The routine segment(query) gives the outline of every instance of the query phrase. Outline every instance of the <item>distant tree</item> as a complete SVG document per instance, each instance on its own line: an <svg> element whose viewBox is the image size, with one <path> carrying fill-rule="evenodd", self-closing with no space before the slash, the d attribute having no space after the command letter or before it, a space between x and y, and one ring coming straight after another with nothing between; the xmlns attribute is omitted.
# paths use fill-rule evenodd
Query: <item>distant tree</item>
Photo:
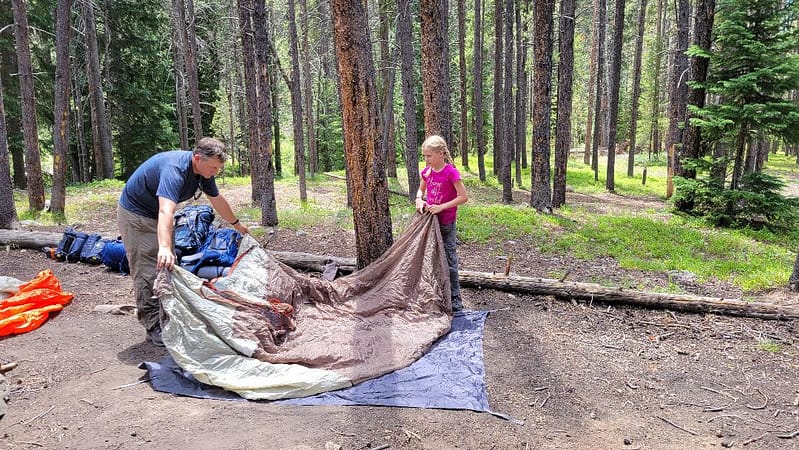
<svg viewBox="0 0 799 450"><path fill-rule="evenodd" d="M54 98L53 155L53 179L51 195L51 210L54 214L63 215L65 206L66 187L67 157L69 146L70 57L69 53L71 38L71 0L58 0L56 11L56 66Z"/></svg>
<svg viewBox="0 0 799 450"><path fill-rule="evenodd" d="M504 51L503 39L504 33L504 24L508 22L504 15L503 0L494 0L494 28L495 32L494 37L494 58L493 63L494 67L493 94L493 115L492 119L493 131L493 144L492 148L493 164L493 174L498 175L502 162L502 148L505 137L504 114L504 80L503 71L504 67L502 63Z"/></svg>
<svg viewBox="0 0 799 450"><path fill-rule="evenodd" d="M575 23L575 0L561 0L560 6L559 49L560 60L558 66L558 83L554 178L553 183L552 206L557 208L566 204L566 178L567 166L571 142L572 87L573 83L574 51L573 47Z"/></svg>
<svg viewBox="0 0 799 450"><path fill-rule="evenodd" d="M416 116L415 77L414 63L415 59L413 44L411 17L411 0L398 0L397 38L400 52L400 65L403 105L403 115L405 126L405 136L404 141L406 169L408 178L409 195L408 200L413 202L420 183L417 126Z"/></svg>
<svg viewBox="0 0 799 450"><path fill-rule="evenodd" d="M13 195L13 187L11 180L6 121L6 116L4 104L2 78L0 78L0 228L5 229L16 229L18 226L18 220Z"/></svg>
<svg viewBox="0 0 799 450"><path fill-rule="evenodd" d="M596 30L594 35L597 41L597 52L595 73L594 77L595 81L595 97L588 101L592 101L594 105L594 118L593 122L591 167L593 171L595 181L598 181L598 171L599 147L607 143L603 141L604 131L603 126L604 120L602 104L607 102L602 101L604 94L605 80L605 58L606 12L606 0L595 0L595 7L598 11L597 20L594 24Z"/></svg>
<svg viewBox="0 0 799 450"><path fill-rule="evenodd" d="M511 164L514 159L515 145L515 127L513 87L514 77L514 57L513 20L509 20L514 17L514 0L505 0L504 15L508 19L503 26L504 36L498 38L504 41L503 60L495 63L504 65L502 71L504 75L503 87L504 93L502 100L503 104L502 108L503 114L502 118L504 133L501 143L500 157L500 168L498 172L498 177L503 186L502 195L503 204L510 204L513 198L512 194L513 180L511 173Z"/></svg>
<svg viewBox="0 0 799 450"><path fill-rule="evenodd" d="M330 0L335 43L341 81L340 87L343 121L345 153L350 192L352 203L356 242L357 267L362 269L376 260L391 246L393 241L387 182L385 170L385 158L380 153L378 108L374 66L364 3L346 0Z"/></svg>
<svg viewBox="0 0 799 450"><path fill-rule="evenodd" d="M420 0L421 32L421 64L424 119L425 132L427 136L435 134L441 135L449 146L453 146L450 96L448 20L447 0Z"/></svg>
<svg viewBox="0 0 799 450"><path fill-rule="evenodd" d="M36 101L34 91L33 74L31 61L30 44L26 6L24 0L12 0L12 6L14 18L14 31L17 53L17 59L20 83L20 91L22 115L23 132L25 147L25 169L27 176L27 181L29 208L34 211L42 211L45 206L45 197L38 141L38 127L36 113Z"/></svg>
<svg viewBox="0 0 799 450"><path fill-rule="evenodd" d="M553 39L553 26L554 2L534 2L533 8L534 50L534 73L533 90L534 94L533 115L533 133L531 171L531 189L530 206L541 212L551 212L552 201L550 182L550 142L551 90Z"/></svg>
<svg viewBox="0 0 799 450"><path fill-rule="evenodd" d="M305 176L306 172L305 159L305 147L303 131L303 107L301 95L300 68L298 49L298 39L296 25L295 4L295 0L288 0L289 52L291 56L291 101L293 122L294 138L295 172L298 176L299 181L300 201L307 201L307 193Z"/></svg>
<svg viewBox="0 0 799 450"><path fill-rule="evenodd" d="M650 159L652 154L658 155L661 147L661 140L659 120L661 105L661 92L660 88L661 78L663 48L664 20L664 4L665 0L656 0L657 4L656 11L656 30L653 48L650 54L654 54L653 66L652 99L652 107L650 113L650 127L649 152Z"/></svg>
<svg viewBox="0 0 799 450"><path fill-rule="evenodd" d="M483 73L483 21L482 4L483 0L475 0L474 5L474 36L473 49L474 53L473 64L473 105L474 103L473 115L475 127L476 152L478 159L478 174L481 181L486 181L486 175L484 157L486 150L486 144L484 132L483 99L482 85Z"/></svg>
<svg viewBox="0 0 799 450"><path fill-rule="evenodd" d="M85 41L87 62L86 66L92 127L94 142L94 156L96 177L100 179L114 178L114 164L110 126L108 118L100 65L100 58L97 39L95 14L94 13L94 3L89 0L83 0L82 12L85 29Z"/></svg>
<svg viewBox="0 0 799 450"><path fill-rule="evenodd" d="M318 153L316 131L316 121L314 113L313 102L314 98L312 85L313 75L310 64L313 54L311 50L309 39L310 29L309 14L307 4L307 0L300 0L300 22L302 31L301 44L304 57L302 61L304 112L304 121L307 133L308 159L308 170L312 176L318 172Z"/></svg>
<svg viewBox="0 0 799 450"><path fill-rule="evenodd" d="M183 53L184 72L187 76L188 85L187 83L189 101L192 112L192 119L195 143L203 136L202 115L200 101L198 63L198 54L196 28L195 26L196 20L193 0L173 0L173 6L177 20L178 32L181 42L181 46Z"/></svg>
<svg viewBox="0 0 799 450"><path fill-rule="evenodd" d="M630 120L630 130L627 173L627 177L633 177L634 173L634 166L637 143L637 129L641 88L641 72L642 62L647 0L638 0L638 13L636 37L632 71L633 84L631 98L632 102Z"/></svg>
<svg viewBox="0 0 799 450"><path fill-rule="evenodd" d="M666 138L666 149L668 153L668 167L676 174L682 173L681 164L683 153L682 139L685 119L688 75L688 62L686 54L689 40L689 21L690 7L689 0L676 0L676 16L677 38L674 47L671 52L672 56L672 61L669 79L669 106L668 117L669 123ZM667 197L672 196L671 187L667 184Z"/></svg>
<svg viewBox="0 0 799 450"><path fill-rule="evenodd" d="M460 124L459 122L460 136L458 146L461 159L461 165L465 168L469 168L468 149L468 115L467 92L467 78L466 53L466 32L465 28L466 14L465 0L457 0L458 34L459 88L460 98Z"/></svg>
<svg viewBox="0 0 799 450"><path fill-rule="evenodd" d="M515 13L517 31L516 36L516 74L517 86L515 98L515 155L514 159L515 167L514 173L516 185L521 187L523 183L522 176L522 169L527 167L527 149L526 145L527 139L528 70L527 55L529 46L528 19L530 4L530 0L524 0L517 5Z"/></svg>
<svg viewBox="0 0 799 450"><path fill-rule="evenodd" d="M379 24L378 31L380 63L379 68L379 82L378 97L381 108L380 118L381 130L381 152L386 156L386 169L388 177L397 178L395 139L394 92L397 71L395 62L398 55L398 46L391 46L391 36L392 22L396 15L393 7L396 3L392 0L380 0L378 6L378 16Z"/></svg>
<svg viewBox="0 0 799 450"><path fill-rule="evenodd" d="M717 7L714 45L709 53L695 45L691 50L690 55L710 58L710 70L704 86L708 94L718 101L703 108L691 107L697 117L691 121L712 139L722 139L731 144L731 158L734 162L730 190L738 189L744 172L745 154L749 140L761 140L768 136L779 137L790 143L799 142L799 105L790 100L789 93L799 87L799 29L795 26L799 11L799 4L779 0L720 0Z"/></svg>
<svg viewBox="0 0 799 450"><path fill-rule="evenodd" d="M621 56L623 40L624 16L625 0L615 0L614 29L609 55L610 59L609 70L608 101L608 121L607 134L608 138L606 144L608 149L606 179L606 189L611 192L615 191L615 160L618 118L621 63Z"/></svg>

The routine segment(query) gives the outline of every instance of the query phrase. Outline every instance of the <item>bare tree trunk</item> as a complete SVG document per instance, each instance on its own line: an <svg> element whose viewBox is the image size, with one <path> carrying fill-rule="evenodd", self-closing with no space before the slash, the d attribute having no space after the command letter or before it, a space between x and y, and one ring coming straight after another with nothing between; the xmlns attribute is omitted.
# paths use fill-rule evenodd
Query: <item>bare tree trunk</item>
<svg viewBox="0 0 799 450"><path fill-rule="evenodd" d="M88 149L85 136L83 119L84 115L84 103L82 99L80 83L80 75L75 64L73 65L72 72L72 84L74 103L74 112L73 116L77 119L73 121L75 128L75 134L77 141L77 147L76 151L77 155L73 158L76 162L75 166L78 174L77 178L80 182L85 183L89 182L91 178L90 174L91 170L91 166Z"/></svg>
<svg viewBox="0 0 799 450"><path fill-rule="evenodd" d="M504 95L503 84L504 80L503 73L503 53L504 49L502 36L504 35L503 29L504 23L508 20L504 16L503 2L500 0L494 0L495 7L494 10L495 40L494 57L493 118L493 146L492 150L493 160L493 174L498 176L502 161L502 150L505 137L504 114L504 105L503 101Z"/></svg>
<svg viewBox="0 0 799 450"><path fill-rule="evenodd" d="M420 183L418 146L416 114L414 55L411 18L411 0L398 0L397 38L400 52L401 75L404 119L405 125L405 137L404 141L406 170L408 178L409 195L408 200L413 202Z"/></svg>
<svg viewBox="0 0 799 450"><path fill-rule="evenodd" d="M251 166L251 199L254 205L258 203L264 190L264 164L260 150L258 127L259 121L258 110L259 95L258 88L258 58L256 54L253 21L252 0L238 0L238 6L240 33L242 45L246 97L248 141Z"/></svg>
<svg viewBox="0 0 799 450"><path fill-rule="evenodd" d="M51 195L51 211L57 215L64 215L66 187L67 158L69 145L69 115L70 81L70 68L69 51L71 39L71 0L58 0L57 4L56 21L56 70L54 88L53 167L53 181Z"/></svg>
<svg viewBox="0 0 799 450"><path fill-rule="evenodd" d="M397 178L396 157L396 151L394 142L395 132L395 125L393 104L396 75L396 68L395 63L399 51L397 45L391 51L391 21L395 14L391 7L394 2L390 0L380 0L378 9L379 21L379 37L380 57L379 72L380 80L379 99L381 107L381 152L385 155L387 175L391 178Z"/></svg>
<svg viewBox="0 0 799 450"><path fill-rule="evenodd" d="M353 210L358 268L363 268L379 258L391 245L393 241L384 158L380 156L378 109L375 82L375 74L364 3L346 0L331 0L331 11L341 83L340 87L343 121L346 163Z"/></svg>
<svg viewBox="0 0 799 450"><path fill-rule="evenodd" d="M561 0L560 6L559 47L560 61L558 67L558 84L556 130L555 161L552 203L553 207L557 208L566 204L566 178L567 166L571 142L572 85L573 81L574 51L573 47L575 23L575 0Z"/></svg>
<svg viewBox="0 0 799 450"><path fill-rule="evenodd" d="M181 149L189 149L188 130L187 104L186 89L185 53L183 41L183 30L185 26L183 21L182 6L179 0L172 0L172 12L171 16L173 23L172 39L173 51L173 63L175 74L175 89L176 111L178 126L178 131Z"/></svg>
<svg viewBox="0 0 799 450"><path fill-rule="evenodd" d="M36 101L34 91L30 49L30 44L26 6L24 0L12 0L12 6L15 25L14 31L17 53L17 60L19 76L22 116L23 132L25 147L25 170L27 174L27 183L29 208L34 211L42 211L45 206L45 197L40 158L38 139L38 127L36 113Z"/></svg>
<svg viewBox="0 0 799 450"><path fill-rule="evenodd" d="M624 14L625 0L615 0L615 9L614 32L610 58L610 73L608 91L608 138L607 143L608 153L606 179L606 189L610 192L615 192L615 161L617 133L618 117L621 63L621 57L624 22Z"/></svg>
<svg viewBox="0 0 799 450"><path fill-rule="evenodd" d="M484 158L486 147L484 132L483 101L482 85L483 71L483 25L482 0L475 0L474 23L474 40L473 44L474 50L473 73L474 87L473 96L474 110L473 114L475 126L476 151L478 159L478 174L481 181L486 181L486 174Z"/></svg>
<svg viewBox="0 0 799 450"><path fill-rule="evenodd" d="M598 182L598 171L599 147L606 144L602 138L604 136L603 121L603 109L602 109L604 90L605 42L606 26L606 0L599 0L594 4L598 11L598 19L595 25L597 28L597 58L595 82L594 117L591 166L594 174L594 180Z"/></svg>
<svg viewBox="0 0 799 450"><path fill-rule="evenodd" d="M13 188L10 171L7 128L3 92L2 76L0 79L0 229L15 229L19 227L18 219L13 196Z"/></svg>
<svg viewBox="0 0 799 450"><path fill-rule="evenodd" d="M527 120L527 97L528 87L527 80L528 76L527 65L528 39L528 21L521 19L523 15L525 19L529 14L530 0L525 0L516 7L517 41L517 55L516 74L517 86L515 102L516 131L515 140L515 177L516 185L521 187L523 182L522 177L522 169L527 167L526 148Z"/></svg>
<svg viewBox="0 0 799 450"><path fill-rule="evenodd" d="M634 177L634 163L637 144L637 132L638 116L641 87L641 74L643 46L647 0L638 0L638 15L636 40L632 72L633 78L631 115L630 120L630 134L628 152L628 158L627 173L628 177Z"/></svg>
<svg viewBox="0 0 799 450"><path fill-rule="evenodd" d="M295 158L295 172L298 176L299 180L300 200L303 202L307 201L305 154L305 147L303 131L303 111L301 94L300 73L296 24L295 13L295 0L288 0L289 45L291 58L291 101L293 121Z"/></svg>
<svg viewBox="0 0 799 450"><path fill-rule="evenodd" d="M461 165L465 168L469 168L468 149L468 119L467 86L466 45L465 17L466 13L465 0L457 0L458 34L459 64L460 114L460 129L459 150L461 158Z"/></svg>
<svg viewBox="0 0 799 450"><path fill-rule="evenodd" d="M551 99L552 59L553 44L552 40L553 26L554 2L534 2L533 9L534 47L534 77L533 136L531 174L531 189L530 206L541 212L551 213L550 162L550 133Z"/></svg>
<svg viewBox="0 0 799 450"><path fill-rule="evenodd" d="M597 77L599 38L599 29L601 25L599 21L599 0L592 0L593 6L592 29L592 38L590 54L589 73L587 104L587 115L584 139L584 151L583 160L584 164L592 164L592 168L594 167L592 162L593 154L592 138L593 130L593 120L595 97L599 93L596 91Z"/></svg>
<svg viewBox="0 0 799 450"><path fill-rule="evenodd" d="M13 46L4 46L0 48L0 65L4 70L0 71L0 76L9 92L15 92L19 90L11 88L17 86L19 77L12 77L12 74L19 74L16 61L17 56ZM25 173L25 161L24 148L19 145L14 145L12 136L8 134L7 138L9 146L8 150L10 154L12 165L11 169L12 175L13 186L18 189L24 190L27 186L27 181ZM23 128L20 115L15 114L6 117L6 129L19 136Z"/></svg>
<svg viewBox="0 0 799 450"><path fill-rule="evenodd" d="M99 53L97 44L96 25L93 3L89 0L83 0L83 12L85 28L85 37L87 56L87 74L94 143L96 176L100 179L109 179L114 177L114 164L110 129L105 106L104 92L100 70Z"/></svg>
<svg viewBox="0 0 799 450"><path fill-rule="evenodd" d="M659 154L660 146L660 133L659 122L660 100L660 77L662 66L663 40L664 0L657 0L657 19L655 43L653 50L655 56L654 65L654 75L652 93L652 107L650 117L650 133L649 156Z"/></svg>
<svg viewBox="0 0 799 450"><path fill-rule="evenodd" d="M436 134L442 136L450 147L452 146L452 125L450 101L449 64L448 13L447 0L420 0L421 29L421 66L425 132L427 136Z"/></svg>
<svg viewBox="0 0 799 450"><path fill-rule="evenodd" d="M505 94L502 99L503 103L503 127L505 131L501 144L501 163L498 175L503 187L502 194L503 204L510 204L513 198L512 193L512 187L511 164L514 158L515 129L514 118L513 78L514 72L513 68L514 56L513 22L514 10L513 0L505 0L505 10L504 14L507 20L504 25L504 32L503 69Z"/></svg>
<svg viewBox="0 0 799 450"><path fill-rule="evenodd" d="M309 39L309 33L310 29L308 9L306 0L300 0L301 16L300 22L302 29L302 45L304 57L302 61L304 99L305 105L304 112L308 143L308 149L309 171L312 177L318 172L318 153L316 131L316 121L313 106L313 90L312 85L313 75L311 69L310 61L313 54L310 48Z"/></svg>
<svg viewBox="0 0 799 450"><path fill-rule="evenodd" d="M673 53L673 60L669 86L669 125L667 134L666 149L675 148L674 157L669 161L669 165L675 174L679 175L683 174L681 161L684 157L683 136L683 124L686 114L686 101L688 90L688 62L685 53L688 47L689 35L689 17L690 13L689 0L677 0L676 22L677 32L677 39Z"/></svg>
<svg viewBox="0 0 799 450"><path fill-rule="evenodd" d="M199 79L197 63L197 43L195 27L195 13L193 0L177 0L174 2L176 11L180 35L184 52L185 71L188 79L188 91L192 112L194 139L195 145L198 140L203 137L202 116L199 92Z"/></svg>

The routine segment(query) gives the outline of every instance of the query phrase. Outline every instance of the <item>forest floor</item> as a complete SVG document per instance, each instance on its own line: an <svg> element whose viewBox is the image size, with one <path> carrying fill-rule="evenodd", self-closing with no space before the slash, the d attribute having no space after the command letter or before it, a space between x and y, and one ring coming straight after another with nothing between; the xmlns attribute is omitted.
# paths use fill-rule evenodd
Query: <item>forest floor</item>
<svg viewBox="0 0 799 450"><path fill-rule="evenodd" d="M463 289L466 309L491 310L484 332L484 356L489 403L493 410L523 421L520 425L489 414L470 411L381 407L289 406L265 402L237 402L186 398L154 391L139 364L144 361L159 361L167 352L144 341L144 331L133 315L115 315L92 312L100 304L124 305L133 302L131 279L95 266L53 262L34 250L0 250L0 274L30 281L40 270L51 268L67 291L75 293L73 302L35 331L0 340L0 363L16 362L18 366L5 374L9 394L5 417L0 420L0 447L14 449L274 449L495 449L638 449L799 448L799 401L797 325L793 322L686 313L514 294L488 289ZM512 271L521 276L544 277L570 270L569 280L665 289L670 281L668 274L622 270L612 258L588 261L540 253L535 241L521 239L482 245L463 244L458 249L463 269L490 272L504 270L506 258L512 257ZM266 245L268 249L353 257L354 233L328 226L298 231L277 228ZM590 196L570 193L567 202L587 207L666 211L662 201L633 199L611 194ZM679 282L683 292L732 298L741 297L741 290L717 279L699 283L686 279ZM115 211L100 210L81 229L116 236ZM758 300L795 305L799 297L783 288L755 294ZM228 187L221 189L236 208L248 205L249 187ZM58 232L65 228L29 225L25 228ZM297 194L278 191L278 202ZM324 193L311 190L308 198L321 198ZM326 192L327 201L345 201Z"/></svg>

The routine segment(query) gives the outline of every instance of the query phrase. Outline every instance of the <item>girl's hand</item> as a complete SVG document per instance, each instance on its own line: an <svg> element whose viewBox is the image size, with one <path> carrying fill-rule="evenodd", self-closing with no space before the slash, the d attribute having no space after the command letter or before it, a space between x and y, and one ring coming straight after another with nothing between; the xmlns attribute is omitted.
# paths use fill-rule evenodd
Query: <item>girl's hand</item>
<svg viewBox="0 0 799 450"><path fill-rule="evenodd" d="M440 213L443 209L440 205L427 205L426 207L426 211L430 213L435 215Z"/></svg>
<svg viewBox="0 0 799 450"><path fill-rule="evenodd" d="M415 205L416 209L419 213L424 213L425 211L425 207L427 206L426 202L422 199L418 197L415 201Z"/></svg>

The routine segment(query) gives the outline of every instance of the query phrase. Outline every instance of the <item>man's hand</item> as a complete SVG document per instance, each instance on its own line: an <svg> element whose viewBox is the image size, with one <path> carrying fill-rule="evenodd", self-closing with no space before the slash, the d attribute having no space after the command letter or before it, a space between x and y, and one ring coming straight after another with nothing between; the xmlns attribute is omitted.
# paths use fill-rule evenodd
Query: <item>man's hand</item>
<svg viewBox="0 0 799 450"><path fill-rule="evenodd" d="M172 272L176 260L176 256L170 247L164 247L162 246L158 249L156 270L160 270L165 268Z"/></svg>
<svg viewBox="0 0 799 450"><path fill-rule="evenodd" d="M235 225L233 227L234 229L239 232L242 236L248 234L249 234L249 229L240 221Z"/></svg>

